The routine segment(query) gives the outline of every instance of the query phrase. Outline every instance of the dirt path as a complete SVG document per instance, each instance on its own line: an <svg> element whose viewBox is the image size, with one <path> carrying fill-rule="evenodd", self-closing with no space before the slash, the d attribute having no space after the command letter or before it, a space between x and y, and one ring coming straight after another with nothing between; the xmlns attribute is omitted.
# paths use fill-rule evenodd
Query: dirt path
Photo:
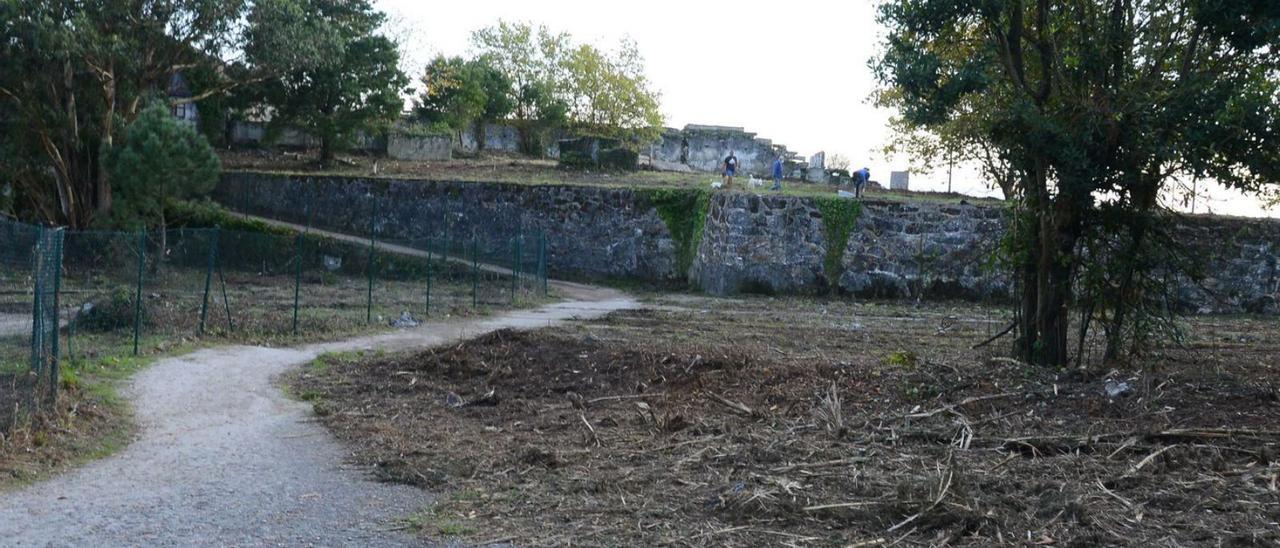
<svg viewBox="0 0 1280 548"><path fill-rule="evenodd" d="M418 543L413 537L392 530L394 520L419 511L433 499L420 489L374 483L362 469L343 464L348 453L319 425L309 420L310 405L287 399L272 380L281 373L327 352L370 348L394 350L440 345L502 328L529 329L577 319L590 319L637 304L619 292L574 284L557 284L558 290L572 300L535 309L464 322L428 324L416 329L294 349L275 349L239 346L205 350L159 362L135 377L127 391L142 429L137 440L118 454L52 480L0 496L0 546L232 545L241 546L395 546Z"/></svg>
<svg viewBox="0 0 1280 548"><path fill-rule="evenodd" d="M31 314L18 314L0 313L0 336L20 335L31 330Z"/></svg>
<svg viewBox="0 0 1280 548"><path fill-rule="evenodd" d="M298 232L308 232L312 234L348 243L360 245L368 245L370 239L366 236L358 236L316 228L284 221L237 212L238 216L262 222L268 225L292 230ZM422 258L427 258L431 256L427 251L407 246L374 240L375 249L386 252ZM478 269L485 272L506 275L512 273L509 268L479 262ZM447 261L471 265L471 260L465 257L445 255Z"/></svg>

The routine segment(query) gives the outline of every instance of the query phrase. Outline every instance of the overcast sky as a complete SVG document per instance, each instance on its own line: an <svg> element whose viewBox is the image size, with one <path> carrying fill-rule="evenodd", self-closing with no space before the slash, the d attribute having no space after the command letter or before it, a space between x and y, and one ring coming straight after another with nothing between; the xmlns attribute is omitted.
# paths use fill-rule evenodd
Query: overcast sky
<svg viewBox="0 0 1280 548"><path fill-rule="evenodd" d="M525 0L472 0L444 3L415 0L376 0L377 6L392 17L394 30L406 47L406 60L415 80L434 54L461 55L468 52L470 32L502 19L529 22L572 34L576 40L611 48L624 36L635 40L646 60L648 74L661 97L668 126L683 127L686 123L739 126L807 156L819 151L843 154L857 167L869 166L874 179L887 182L890 170L906 170L906 159L885 158L879 151L889 138L886 122L892 113L871 106L870 96L877 85L868 64L883 31L874 23L874 0L825 1L801 0L763 4L710 0L649 0L640 4L571 0L536 2ZM1237 197L1217 188L1207 202L1216 213L1277 216L1277 211L1264 211L1256 200ZM957 169L952 182L956 191L977 195L992 195L972 170ZM910 175L913 190L946 190L946 172ZM1202 199L1197 210L1204 211L1207 204Z"/></svg>

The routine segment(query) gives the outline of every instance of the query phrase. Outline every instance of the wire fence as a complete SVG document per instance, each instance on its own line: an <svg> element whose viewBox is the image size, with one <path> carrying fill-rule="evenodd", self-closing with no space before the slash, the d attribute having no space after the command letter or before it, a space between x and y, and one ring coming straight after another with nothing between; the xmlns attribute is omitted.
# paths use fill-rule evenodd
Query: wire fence
<svg viewBox="0 0 1280 548"><path fill-rule="evenodd" d="M50 405L57 397L59 331L58 327L59 289L64 231L6 222L0 224L0 357L0 421L0 427L11 424L24 413Z"/></svg>
<svg viewBox="0 0 1280 548"><path fill-rule="evenodd" d="M413 326L427 318L469 316L538 302L548 295L546 237L539 231L514 230L508 238L469 235L386 241L369 234L366 241L272 228L258 231L179 227L162 231L72 231L28 225L0 218L0 393L0 429L9 427L56 402L61 364L93 363L131 355L153 355L218 340L258 344L281 344L354 335L377 328Z"/></svg>

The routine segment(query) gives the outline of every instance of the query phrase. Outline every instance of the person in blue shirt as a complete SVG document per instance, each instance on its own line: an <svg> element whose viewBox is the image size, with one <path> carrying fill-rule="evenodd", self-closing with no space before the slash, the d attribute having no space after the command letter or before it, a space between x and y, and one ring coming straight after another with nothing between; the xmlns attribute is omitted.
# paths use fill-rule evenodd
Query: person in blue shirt
<svg viewBox="0 0 1280 548"><path fill-rule="evenodd" d="M781 182L783 175L784 164L782 157L775 158L772 168L772 172L774 183L770 190L781 191Z"/></svg>
<svg viewBox="0 0 1280 548"><path fill-rule="evenodd" d="M854 172L855 197L861 197L869 180L870 173L868 167L864 167Z"/></svg>

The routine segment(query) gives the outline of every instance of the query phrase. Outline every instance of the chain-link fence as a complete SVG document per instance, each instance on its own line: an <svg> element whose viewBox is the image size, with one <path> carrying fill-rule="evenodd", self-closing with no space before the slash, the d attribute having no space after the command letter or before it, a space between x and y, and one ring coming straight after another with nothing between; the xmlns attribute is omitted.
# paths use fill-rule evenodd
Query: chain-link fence
<svg viewBox="0 0 1280 548"><path fill-rule="evenodd" d="M38 410L40 401L56 397L59 363L97 363L120 356L158 354L217 340L258 344L281 344L354 335L377 328L411 327L428 318L470 316L497 309L534 304L547 295L546 244L542 233L514 230L508 239L453 235L402 241L381 241L375 236L335 237L263 226L258 230L226 230L218 228L175 228L162 231L69 231L48 229L0 219L0 408L0 427L10 426L21 414Z"/></svg>
<svg viewBox="0 0 1280 548"><path fill-rule="evenodd" d="M0 428L6 428L25 417L52 403L56 399L59 375L59 290L64 234L62 230L31 226L0 219Z"/></svg>

